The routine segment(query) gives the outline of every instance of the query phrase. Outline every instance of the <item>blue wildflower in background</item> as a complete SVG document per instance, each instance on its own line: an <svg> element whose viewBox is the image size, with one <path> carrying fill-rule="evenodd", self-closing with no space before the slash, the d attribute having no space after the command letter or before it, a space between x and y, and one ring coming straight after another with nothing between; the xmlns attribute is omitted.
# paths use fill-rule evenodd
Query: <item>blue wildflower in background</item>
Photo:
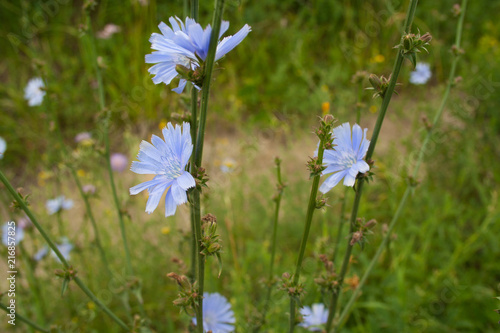
<svg viewBox="0 0 500 333"><path fill-rule="evenodd" d="M7 144L5 140L1 137L0 138L0 159L2 159L6 150L7 146Z"/></svg>
<svg viewBox="0 0 500 333"><path fill-rule="evenodd" d="M430 65L426 63L418 63L416 66L415 71L411 72L410 75L410 83L417 85L421 85L427 83L430 78L431 78L432 74L431 70L430 69Z"/></svg>
<svg viewBox="0 0 500 333"><path fill-rule="evenodd" d="M322 326L327 323L328 313L328 309L322 304L313 304L312 307L304 306L300 311L303 318L303 322L298 325L312 331L317 331L319 332L323 330Z"/></svg>
<svg viewBox="0 0 500 333"><path fill-rule="evenodd" d="M30 106L37 106L42 104L43 100L44 97L46 93L43 89L45 86L43 80L40 78L34 78L30 80L25 88L25 92L24 97L28 102L29 107Z"/></svg>
<svg viewBox="0 0 500 333"><path fill-rule="evenodd" d="M129 160L126 155L125 155L121 153L112 153L110 157L110 161L111 167L113 171L122 172L126 169L129 163Z"/></svg>
<svg viewBox="0 0 500 333"><path fill-rule="evenodd" d="M18 245L24 238L24 231L22 227L16 226L14 235L9 235L9 232L13 232L13 228L14 224L7 222L2 226L2 243L6 246L10 246L13 244L9 244L13 239L15 243L15 245ZM9 237L11 237L10 241Z"/></svg>
<svg viewBox="0 0 500 333"><path fill-rule="evenodd" d="M63 210L68 210L72 208L74 204L72 200L70 199L66 199L64 195L62 195L54 199L48 200L46 203L46 207L49 214L50 215L52 215L59 212Z"/></svg>
<svg viewBox="0 0 500 333"><path fill-rule="evenodd" d="M66 237L63 237L60 244L56 244L57 249L61 252L62 256L68 261L70 260L70 252L73 250L74 246ZM33 257L34 261L39 261L43 259L49 252L49 250L48 246L43 246ZM52 249L51 252L51 256L57 260L59 263L60 261L56 254Z"/></svg>
<svg viewBox="0 0 500 333"><path fill-rule="evenodd" d="M370 142L366 137L367 128L363 131L359 125L355 124L352 130L352 138L351 135L351 127L349 123L345 123L333 129L334 140L333 141L334 149L329 149L324 151L323 161L326 165L326 169L322 173L322 175L333 173L320 187L321 193L326 193L339 183L342 178L344 178L343 185L352 187L355 183L355 180L358 173L364 173L369 171L369 165L363 160L367 152Z"/></svg>
<svg viewBox="0 0 500 333"><path fill-rule="evenodd" d="M185 170L191 156L193 147L190 132L190 123L184 122L182 126L176 125L175 129L170 122L162 131L164 140L155 135L152 135L151 143L145 141L141 141L139 153L137 157L139 161L132 162L131 170L138 174L151 174L155 175L154 179L130 188L130 194L135 195L146 189L150 192L146 207L146 212L151 213L156 209L163 194L166 190L165 205L165 216L171 216L175 214L177 205L183 204L187 202L187 195L186 191L196 185L195 181L191 174Z"/></svg>
<svg viewBox="0 0 500 333"><path fill-rule="evenodd" d="M156 84L163 82L168 85L174 78L178 76L177 65L184 67L188 71L193 71L202 66L207 57L212 29L209 24L204 30L195 20L187 17L184 24L179 18L170 17L169 21L172 27L172 29L162 21L158 26L162 34L153 33L150 39L152 49L157 50L145 56L146 63L156 64L149 69L149 72L154 75L153 82ZM250 26L246 25L233 36L226 37L218 42L215 59L217 61L241 42L251 30ZM181 78L178 88L171 89L179 94L182 93L187 82L186 78ZM226 32L229 27L229 22L222 21L219 38ZM201 84L200 82L192 83L199 89ZM202 78L198 77L198 80L202 82Z"/></svg>
<svg viewBox="0 0 500 333"><path fill-rule="evenodd" d="M235 320L234 313L231 308L231 305L226 298L218 293L204 293L203 306L203 327L206 332L212 331L214 333L228 333L233 332L235 328L234 326ZM197 324L196 318L193 318L193 322L196 326Z"/></svg>

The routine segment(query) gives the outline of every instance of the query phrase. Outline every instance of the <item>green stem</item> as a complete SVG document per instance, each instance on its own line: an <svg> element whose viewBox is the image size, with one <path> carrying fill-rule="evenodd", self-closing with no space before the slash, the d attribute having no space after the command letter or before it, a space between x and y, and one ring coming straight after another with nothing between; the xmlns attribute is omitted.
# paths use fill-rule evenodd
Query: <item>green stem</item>
<svg viewBox="0 0 500 333"><path fill-rule="evenodd" d="M272 288L272 283L274 272L274 265L276 249L277 229L279 216L280 206L281 201L283 193L283 187L284 185L281 178L281 164L279 159L276 160L277 178L278 193L275 202L275 211L273 223L272 243L270 264L269 277L268 281L269 285L268 287L264 309L263 313L265 318L268 308L270 300Z"/></svg>
<svg viewBox="0 0 500 333"><path fill-rule="evenodd" d="M120 228L125 254L127 272L131 277L134 273L131 262L131 258L127 239L125 226L123 216L123 214L117 193L113 172L110 159L110 143L109 138L110 116L110 111L105 109L105 99L104 88L101 71L97 59L97 54L94 35L91 24L90 14L87 12L87 18L89 26L89 36L91 47L91 55L93 59L94 67L98 85L99 104L101 112L105 112L106 114L104 121L104 132L105 152L104 154L106 161L114 203L118 216Z"/></svg>
<svg viewBox="0 0 500 333"><path fill-rule="evenodd" d="M366 160L370 161L373 154L384 119L396 85L397 81L404 59L403 53L398 49L397 57L395 61L389 84L384 95L380 111L366 156ZM352 249L352 247L349 240L348 241L344 259L336 288L334 289L329 309L329 313L325 331L330 332L332 327L338 300L342 291L342 286L348 266ZM360 178L357 183L357 189L350 221L350 234L354 232L354 226L356 220L364 182L364 178ZM407 12L403 30L403 34L410 32L418 1L419 0L410 0L410 4Z"/></svg>
<svg viewBox="0 0 500 333"><path fill-rule="evenodd" d="M61 262L66 269L70 269L71 267L52 240L39 223L36 218L28 207L26 203L15 190L3 173L4 172L0 171L0 180L5 186L11 195L16 201L21 208L26 214L30 219L33 224L40 233L49 246L54 252ZM128 331L128 326L124 323L101 302L86 286L78 277L73 278L77 284L88 297L117 323L119 326Z"/></svg>
<svg viewBox="0 0 500 333"><path fill-rule="evenodd" d="M199 7L198 0L191 0L191 18L195 20L196 22L198 21L199 13Z"/></svg>
<svg viewBox="0 0 500 333"><path fill-rule="evenodd" d="M215 9L212 24L212 31L210 39L210 44L205 64L204 80L203 80L201 104L200 115L200 122L198 130L198 137L196 142L195 161L196 166L201 166L203 152L205 129L210 89L218 39L219 36L225 0L216 0Z"/></svg>
<svg viewBox="0 0 500 333"><path fill-rule="evenodd" d="M333 257L333 261L335 264L338 251L338 249L341 241L343 228L345 221L344 217L347 203L347 195L349 191L349 187L344 190L344 196L342 200L340 216L338 229L334 247Z"/></svg>
<svg viewBox="0 0 500 333"><path fill-rule="evenodd" d="M56 213L57 217L58 227L59 231L59 235L62 236L66 236L65 233L62 218L62 208Z"/></svg>
<svg viewBox="0 0 500 333"><path fill-rule="evenodd" d="M107 273L111 276L111 272L109 264L107 260L105 252L100 239L100 235L98 229L91 207L88 196L84 193L83 188L77 174L72 166L69 166L71 174L74 179L78 189L80 195L84 201L87 215L92 225L94 232L95 241L97 246L103 263L106 268Z"/></svg>
<svg viewBox="0 0 500 333"><path fill-rule="evenodd" d="M192 233L191 254L191 282L194 282L196 272L197 244L197 240L195 230L195 225L196 221L195 217L194 206L191 206L191 229ZM191 130L192 142L196 145L197 131L197 125L198 93L197 88L191 87ZM191 161L191 167L190 165L191 173L193 174L197 173L195 162L195 154L192 154Z"/></svg>
<svg viewBox="0 0 500 333"><path fill-rule="evenodd" d="M197 131L197 135L195 144L194 167L197 168L202 165L202 161L206 121L211 80L214 64L217 45L221 24L224 5L224 0L216 0L212 24L212 30L208 52L204 67L204 78L202 86L202 95L200 111L200 122ZM198 261L197 278L199 295L203 297L204 284L205 258L200 249L201 241L201 215L200 190L196 187L193 192L194 229L196 246L196 252L198 256ZM203 298L200 297L196 309L197 327L196 332L203 333ZM197 16L198 10L197 1L193 1L192 8L193 16ZM196 100L191 103L197 103Z"/></svg>
<svg viewBox="0 0 500 333"><path fill-rule="evenodd" d="M23 322L32 328L40 332L47 333L49 333L49 330L43 328L29 319L23 316L16 312L15 316L17 316L15 318ZM10 310L4 304L0 304L0 308L6 312L6 313L10 313Z"/></svg>
<svg viewBox="0 0 500 333"><path fill-rule="evenodd" d="M412 190L412 185L409 183L390 223L388 230L360 281L350 298L340 316L338 322L339 327L346 318L350 311L361 290L378 260L390 238L392 231L400 216L408 198ZM433 121L432 126L428 132L420 149L415 167L412 174L414 179L417 177L419 169L426 153L428 143L431 139L434 130L441 118L454 81L456 69L459 58L457 55L453 60L446 88L441 102ZM467 4L467 0L462 0L461 12L457 28L455 43L456 48L459 49L460 47L466 8Z"/></svg>
<svg viewBox="0 0 500 333"><path fill-rule="evenodd" d="M316 208L316 200L321 174L318 174L314 176L310 194L304 229L299 251L299 254L294 275L293 276L293 285L295 286L298 284L307 241L309 234L313 215ZM295 325L295 300L292 298L290 298L290 309L289 332L293 333ZM317 161L318 165L322 165L323 160L324 147L325 143L323 138L319 143Z"/></svg>

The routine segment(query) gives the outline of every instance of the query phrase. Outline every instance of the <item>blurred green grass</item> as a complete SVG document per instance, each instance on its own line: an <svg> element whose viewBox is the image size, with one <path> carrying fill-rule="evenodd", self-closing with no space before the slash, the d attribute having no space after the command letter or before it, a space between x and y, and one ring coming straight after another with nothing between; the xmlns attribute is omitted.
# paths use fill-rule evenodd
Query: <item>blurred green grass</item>
<svg viewBox="0 0 500 333"><path fill-rule="evenodd" d="M310 133L324 101L330 103L332 112L341 122L354 120L355 87L350 78L358 69L386 75L390 72L406 4L400 1L364 2L355 0L283 1L259 2L229 2L224 17L231 22L230 35L247 22L253 29L248 38L219 64L210 104L207 168L213 181L203 207L217 216L224 241L224 270L221 279L215 278L218 266L210 261L207 290L221 292L231 300L238 322L238 332L246 332L262 296L263 287L258 281L267 275L274 185L272 158L277 154L284 159L284 177L288 183L281 212L276 275L293 270L303 225L309 184L304 164L317 143ZM498 90L500 25L495 15L500 6L500 1L482 1L469 4L463 46L466 52L459 66L463 81L454 88L442 125L420 177L421 182L404 213L393 240L370 278L346 327L347 332L495 332L498 328L497 301L492 298L500 293L498 210L500 106ZM65 2L48 9L46 1L21 1L14 3L4 0L0 2L0 46L3 56L0 62L0 105L2 109L0 134L9 144L2 164L15 183L31 193L31 204L46 226L56 228L44 207L45 200L60 193L76 193L65 169L60 167L49 127L46 105L29 109L22 97L26 82L41 71L48 79L50 107L56 109L66 142L74 148L73 137L81 131L91 131L99 143L97 93L88 40L78 32L82 19L81 2ZM140 141L159 131L157 123L185 110L185 102L167 87L151 83L143 55L150 52L148 38L160 22L173 15L182 16L182 1L149 2L147 7L135 1L101 1L93 14L93 31L101 31L107 22L119 25L123 30L106 40L98 40L98 53L103 62L106 97L113 116L112 149L134 157ZM369 186L359 216L378 219L379 225L365 250L355 249L355 261L348 276L361 275L382 237L382 225L389 222L405 187L411 153L419 148L422 135L421 115L431 117L437 108L450 65L449 47L454 40L455 22L451 13L452 1L419 3L415 27L434 36L430 53L419 58L432 64L433 77L427 85L418 88L408 83L409 66L405 66L400 93L392 102L376 156L376 181ZM127 224L134 256L133 263L142 279L146 310L159 332L185 332L189 318L171 305L177 288L164 274L182 270L170 261L174 257L188 261L187 209L183 208L175 218L165 221L161 208L152 215L144 214L145 197L129 197L127 189L143 179L126 173L118 175L120 198L132 218ZM57 264L49 259L37 268L50 323L63 325L65 332L117 332L116 327L74 288L61 300L60 282L50 274ZM71 259L78 271L103 298L112 295L111 308L122 309L111 280L103 281L91 233L80 202L66 218L73 226L70 237L78 246ZM321 293L311 279L322 271L317 255L331 252L343 189L338 188L328 195L330 207L316 215L307 250L305 304L322 301ZM83 178L98 185L101 199L93 201L113 267L118 270L124 263L107 181L98 155L81 166L87 175ZM287 321L287 296L275 290L266 332L284 332ZM379 104L366 92L362 124L371 130L375 115L366 110ZM32 314L30 292L23 277L19 313ZM217 167L226 156L237 160L237 168L231 175L222 174ZM213 6L211 1L200 3L201 24L209 23ZM18 218L8 208L7 193L2 189L2 219ZM42 240L37 234L27 247L28 253L40 247ZM36 183L40 172L53 173L43 186Z"/></svg>

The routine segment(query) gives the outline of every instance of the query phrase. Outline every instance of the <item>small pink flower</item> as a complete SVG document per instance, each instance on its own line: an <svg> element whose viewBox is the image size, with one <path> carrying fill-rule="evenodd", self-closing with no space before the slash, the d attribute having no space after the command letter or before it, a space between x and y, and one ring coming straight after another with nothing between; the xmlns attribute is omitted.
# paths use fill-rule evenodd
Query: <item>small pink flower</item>
<svg viewBox="0 0 500 333"><path fill-rule="evenodd" d="M96 191L96 187L94 185L90 184L87 184L83 186L82 189L85 194L95 194Z"/></svg>
<svg viewBox="0 0 500 333"><path fill-rule="evenodd" d="M111 38L112 35L121 31L121 27L114 24L108 24L106 25L105 25L104 29L98 32L97 33L97 37L101 39L107 39Z"/></svg>
<svg viewBox="0 0 500 333"><path fill-rule="evenodd" d="M129 162L128 158L123 154L119 153L113 153L110 157L111 166L112 170L119 172L123 172L128 166Z"/></svg>

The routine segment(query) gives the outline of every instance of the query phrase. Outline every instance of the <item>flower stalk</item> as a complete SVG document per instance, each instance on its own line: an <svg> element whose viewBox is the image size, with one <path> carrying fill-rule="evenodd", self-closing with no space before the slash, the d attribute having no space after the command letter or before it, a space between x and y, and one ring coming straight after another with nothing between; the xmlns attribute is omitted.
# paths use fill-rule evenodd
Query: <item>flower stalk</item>
<svg viewBox="0 0 500 333"><path fill-rule="evenodd" d="M206 120L210 87L215 58L217 43L221 25L224 6L224 0L216 0L212 24L212 29L207 57L205 63L204 69L199 123L194 141L195 145L194 157L192 167L192 172L196 172L197 168L201 167L202 161ZM197 186L192 193L193 203L192 207L194 220L193 224L195 237L195 245L197 256L197 263L196 280L198 284L198 289L200 297L196 309L196 317L197 321L196 332L203 333L203 299L201 296L204 292L205 257L201 252L201 241L202 237L201 224L201 206L200 199L201 193ZM193 1L191 10L193 14L197 14L198 9L197 1ZM196 93L192 93L192 110L197 107L197 99L193 99ZM194 115L196 118L196 110Z"/></svg>
<svg viewBox="0 0 500 333"><path fill-rule="evenodd" d="M408 198L415 186L413 182L408 182L407 187L391 221L387 232L367 268L357 287L354 291L339 317L337 327L341 326L348 315L361 290L373 269L384 249L388 243L393 230L400 216ZM459 59L459 55L455 55L452 64L446 88L440 105L432 123L427 133L419 152L416 164L412 174L412 178L416 179L421 164L425 156L427 150L427 146L432 136L433 132L441 118L452 87L454 83L455 74L457 65ZM456 37L454 47L458 49L460 48L464 22L467 0L462 0L460 16L456 32Z"/></svg>
<svg viewBox="0 0 500 333"><path fill-rule="evenodd" d="M317 132L320 139L317 156L317 158L308 163L313 177L313 181L311 189L303 234L299 250L299 255L297 261L296 267L291 286L292 291L299 290L301 288L296 288L299 282L300 274L302 267L302 263L309 234L313 215L318 206L317 200L316 200L322 171L324 170L323 161L323 156L326 144L327 145L331 146L332 137L332 126L334 122L334 119L331 115L327 114L322 121L320 128ZM289 332L293 333L295 325L296 297L290 290L290 307Z"/></svg>
<svg viewBox="0 0 500 333"><path fill-rule="evenodd" d="M405 57L402 51L398 49L397 57L391 75L388 85L383 95L383 99L380 111L366 156L366 161L370 161L373 154L384 119L395 88L400 71ZM330 332L333 326L333 318L334 320L338 300L342 292L342 287L349 263L352 249L353 246L348 241L337 286L333 291L329 309L329 314L326 326L326 331ZM356 221L365 178L359 178L350 220L350 233L354 232L355 223ZM410 32L417 5L418 0L410 0L410 4L406 15L403 32L403 36Z"/></svg>

